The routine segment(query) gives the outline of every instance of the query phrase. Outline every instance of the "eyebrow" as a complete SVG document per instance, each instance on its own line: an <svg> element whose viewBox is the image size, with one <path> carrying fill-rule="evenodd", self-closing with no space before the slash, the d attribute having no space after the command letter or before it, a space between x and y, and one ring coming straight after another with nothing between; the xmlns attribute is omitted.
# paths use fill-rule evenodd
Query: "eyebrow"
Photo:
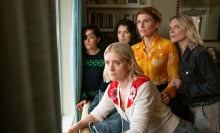
<svg viewBox="0 0 220 133"><path fill-rule="evenodd" d="M94 32L89 33L88 35L84 34L86 35L84 36L95 35Z"/></svg>

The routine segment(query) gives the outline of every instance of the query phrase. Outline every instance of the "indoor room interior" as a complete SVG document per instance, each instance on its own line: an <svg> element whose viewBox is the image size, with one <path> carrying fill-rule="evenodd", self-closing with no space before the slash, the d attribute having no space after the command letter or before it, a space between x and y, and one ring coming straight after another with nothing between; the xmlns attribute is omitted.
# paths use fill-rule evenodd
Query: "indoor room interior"
<svg viewBox="0 0 220 133"><path fill-rule="evenodd" d="M141 0L134 5L130 4L128 7L126 1L120 5L115 4L114 2L110 4L102 3L96 7L94 3L89 5L87 0L0 0L0 14L1 18L0 25L1 33L0 31L1 67L1 99L2 107L1 111L3 115L1 127L1 133L64 133L73 123L77 121L77 117L78 113L75 108L76 103L79 99L81 82L81 74L82 70L81 65L82 61L81 52L81 27L86 25L89 19L87 15L89 11L94 9L101 10L109 8L109 12L115 9L119 10L121 9L130 11L135 13L140 7L149 6L153 6L157 8L162 12L163 21L158 32L163 36L169 38L169 21L170 17L178 13L184 13L193 17L205 45L210 51L220 68L220 0L201 0L197 1L193 0ZM112 33L111 29L103 30L103 32Z"/></svg>

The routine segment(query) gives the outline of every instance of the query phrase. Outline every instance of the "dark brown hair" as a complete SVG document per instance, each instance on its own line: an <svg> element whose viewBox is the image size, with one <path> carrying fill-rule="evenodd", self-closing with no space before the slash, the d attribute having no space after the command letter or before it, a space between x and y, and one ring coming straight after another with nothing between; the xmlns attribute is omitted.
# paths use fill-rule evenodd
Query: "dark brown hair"
<svg viewBox="0 0 220 133"><path fill-rule="evenodd" d="M136 25L133 21L125 19L120 19L122 20L119 20L116 24L114 28L114 39L117 43L118 42L118 38L117 35L119 26L124 25L122 26L127 26L127 30L131 33L131 41L129 43L131 46L135 44L141 40L139 35L136 29Z"/></svg>

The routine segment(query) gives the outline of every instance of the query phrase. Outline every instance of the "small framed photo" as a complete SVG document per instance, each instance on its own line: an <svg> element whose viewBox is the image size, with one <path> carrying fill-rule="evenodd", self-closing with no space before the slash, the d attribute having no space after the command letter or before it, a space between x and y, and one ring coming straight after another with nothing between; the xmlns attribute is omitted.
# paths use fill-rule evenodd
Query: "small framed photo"
<svg viewBox="0 0 220 133"><path fill-rule="evenodd" d="M139 4L139 0L127 0L127 4Z"/></svg>

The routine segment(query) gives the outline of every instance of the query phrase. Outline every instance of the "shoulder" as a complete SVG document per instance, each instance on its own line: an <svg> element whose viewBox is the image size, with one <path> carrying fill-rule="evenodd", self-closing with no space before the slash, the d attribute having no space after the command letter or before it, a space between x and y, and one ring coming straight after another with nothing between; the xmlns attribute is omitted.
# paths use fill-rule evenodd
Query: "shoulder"
<svg viewBox="0 0 220 133"><path fill-rule="evenodd" d="M95 55L92 56L96 59L99 59L104 60L104 50L106 49L102 48L99 48L99 52Z"/></svg>
<svg viewBox="0 0 220 133"><path fill-rule="evenodd" d="M205 47L201 45L199 45L195 46L192 50L194 52L200 53L203 52L208 52L206 48L207 47Z"/></svg>
<svg viewBox="0 0 220 133"><path fill-rule="evenodd" d="M144 96L147 92L148 94L150 90L151 92L153 88L156 87L151 80L147 77L139 77L139 78L135 80L132 84L132 89L133 87L136 91L137 92L141 93L141 95L144 94Z"/></svg>
<svg viewBox="0 0 220 133"><path fill-rule="evenodd" d="M159 45L160 44L161 44L165 47L174 47L175 46L169 39L162 37L158 36Z"/></svg>
<svg viewBox="0 0 220 133"><path fill-rule="evenodd" d="M151 80L147 77L145 76L141 76L139 77L135 80L133 81L132 86L136 88L137 88L144 83L149 81Z"/></svg>
<svg viewBox="0 0 220 133"><path fill-rule="evenodd" d="M141 48L143 44L143 40L137 43L130 47L134 50Z"/></svg>
<svg viewBox="0 0 220 133"><path fill-rule="evenodd" d="M207 49L205 49L207 48L201 45L198 45L192 49L191 52L194 56L195 54L195 57L199 58L200 57L206 56L210 56L210 55Z"/></svg>
<svg viewBox="0 0 220 133"><path fill-rule="evenodd" d="M100 49L99 53L103 54L106 48L107 47L100 47Z"/></svg>

